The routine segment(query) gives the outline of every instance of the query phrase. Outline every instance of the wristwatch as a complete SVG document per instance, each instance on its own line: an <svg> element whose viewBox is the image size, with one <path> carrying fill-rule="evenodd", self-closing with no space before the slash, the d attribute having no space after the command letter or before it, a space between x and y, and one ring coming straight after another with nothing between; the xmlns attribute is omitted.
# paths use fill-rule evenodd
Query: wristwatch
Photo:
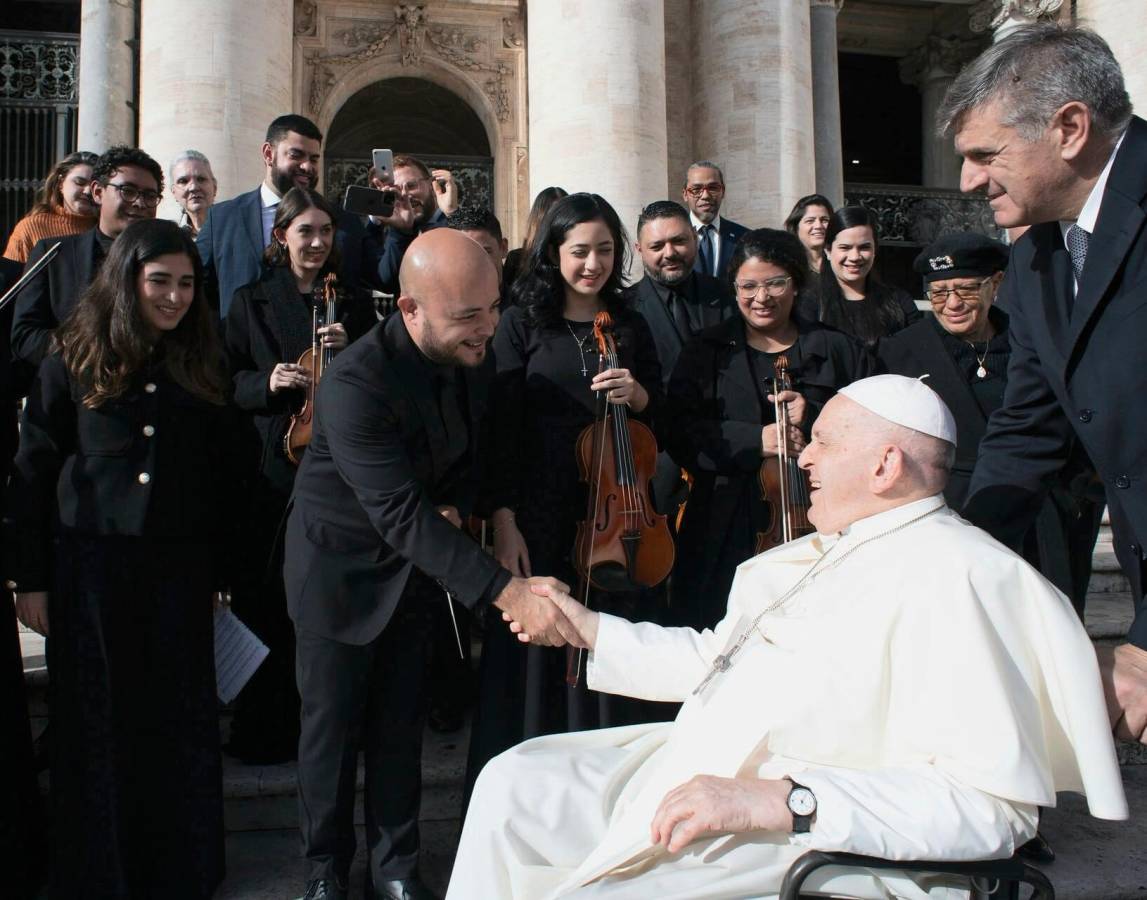
<svg viewBox="0 0 1147 900"><path fill-rule="evenodd" d="M798 834L808 833L811 829L812 821L817 811L817 802L814 794L810 789L797 783L792 778L786 778L792 786L787 799L787 805L793 817L793 833Z"/></svg>

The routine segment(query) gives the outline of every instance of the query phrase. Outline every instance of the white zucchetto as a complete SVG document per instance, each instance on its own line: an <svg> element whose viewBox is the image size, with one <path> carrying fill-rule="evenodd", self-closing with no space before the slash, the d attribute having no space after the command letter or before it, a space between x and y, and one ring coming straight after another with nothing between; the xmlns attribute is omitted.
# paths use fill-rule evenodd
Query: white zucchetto
<svg viewBox="0 0 1147 900"><path fill-rule="evenodd" d="M950 410L938 394L924 383L923 378L918 379L892 374L885 374L862 379L843 388L838 392L873 413L891 422L956 445L956 425Z"/></svg>

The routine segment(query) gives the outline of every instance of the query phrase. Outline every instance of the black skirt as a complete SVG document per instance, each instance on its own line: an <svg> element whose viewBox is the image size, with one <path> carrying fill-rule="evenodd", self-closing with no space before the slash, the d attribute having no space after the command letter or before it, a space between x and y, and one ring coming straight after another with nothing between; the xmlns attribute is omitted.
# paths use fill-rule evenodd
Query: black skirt
<svg viewBox="0 0 1147 900"><path fill-rule="evenodd" d="M136 900L159 897L192 900L210 897L224 876L222 781L213 654L212 567L208 542L80 535L65 532L57 544L54 590L49 600L54 746L52 785L55 845L54 896L69 899Z"/></svg>

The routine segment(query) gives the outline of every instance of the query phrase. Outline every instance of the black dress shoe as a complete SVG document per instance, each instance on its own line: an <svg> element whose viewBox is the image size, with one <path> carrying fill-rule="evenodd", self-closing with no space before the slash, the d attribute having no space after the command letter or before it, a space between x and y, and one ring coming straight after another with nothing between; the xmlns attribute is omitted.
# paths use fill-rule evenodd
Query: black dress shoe
<svg viewBox="0 0 1147 900"><path fill-rule="evenodd" d="M386 881L376 884L372 890L368 876L366 894L367 900L442 900L428 889L417 875L409 878Z"/></svg>
<svg viewBox="0 0 1147 900"><path fill-rule="evenodd" d="M335 879L318 879L308 882L306 892L300 900L347 900L347 890L339 885Z"/></svg>
<svg viewBox="0 0 1147 900"><path fill-rule="evenodd" d="M1037 831L1037 835L1019 847L1016 854L1030 862L1049 864L1055 861L1056 855L1047 840Z"/></svg>

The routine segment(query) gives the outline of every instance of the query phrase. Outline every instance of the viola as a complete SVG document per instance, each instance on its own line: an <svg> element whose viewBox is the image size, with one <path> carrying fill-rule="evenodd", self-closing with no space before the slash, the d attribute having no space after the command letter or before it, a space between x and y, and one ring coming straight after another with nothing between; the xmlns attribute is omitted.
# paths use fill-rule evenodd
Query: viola
<svg viewBox="0 0 1147 900"><path fill-rule="evenodd" d="M675 557L674 543L665 516L656 513L648 489L656 467L658 447L651 430L643 423L630 419L626 405L609 403L605 390L598 393L596 420L581 431L575 447L581 480L589 487L585 519L578 523L574 554L582 602L587 605L590 585L606 592L632 591L651 588L665 580L671 572ZM595 316L593 333L599 352L599 373L619 365L610 314L604 311ZM581 652L571 653L567 683L577 684Z"/></svg>
<svg viewBox="0 0 1147 900"><path fill-rule="evenodd" d="M321 285L316 285L313 292L312 323L312 345L299 356L297 364L305 368L311 376L302 406L291 418L290 424L284 438L284 453L291 462L298 466L311 439L318 386L324 372L333 360L334 349L323 345L319 329L336 321L337 303L337 276L332 273L326 275Z"/></svg>
<svg viewBox="0 0 1147 900"><path fill-rule="evenodd" d="M786 404L776 399L782 391L792 390L789 359L783 353L775 359L772 392L774 399L775 424L778 440L778 456L764 458L758 473L759 491L767 513L765 530L757 532L755 549L758 554L816 530L808 518L808 510L811 502L808 473L800 468L795 457L789 453L787 437L791 424Z"/></svg>

